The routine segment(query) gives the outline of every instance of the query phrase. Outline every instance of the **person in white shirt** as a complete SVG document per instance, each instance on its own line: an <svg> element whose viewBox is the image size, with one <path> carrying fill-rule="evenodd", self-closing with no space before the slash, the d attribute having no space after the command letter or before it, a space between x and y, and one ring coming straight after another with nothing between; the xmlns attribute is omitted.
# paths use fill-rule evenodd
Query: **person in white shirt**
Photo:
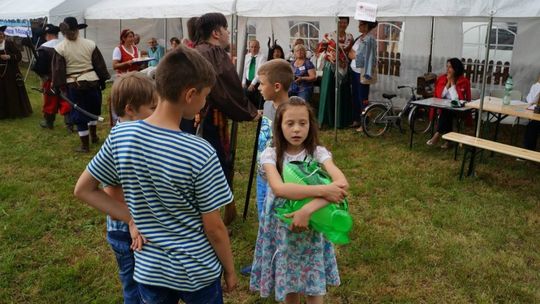
<svg viewBox="0 0 540 304"><path fill-rule="evenodd" d="M537 143L538 139L538 135L540 132L540 121L530 120L529 124L527 125L524 137L524 148L531 150L536 150ZM526 98L527 103L531 105L539 102L540 94L540 76L537 82L532 85L528 94Z"/></svg>
<svg viewBox="0 0 540 304"><path fill-rule="evenodd" d="M259 78L258 80L257 72L259 68L266 60L265 56L260 53L260 45L259 41L255 40L251 40L249 43L249 51L245 57L243 73L242 81L242 85L244 89L246 95L252 104L259 108L262 105L261 100L261 96L258 90Z"/></svg>

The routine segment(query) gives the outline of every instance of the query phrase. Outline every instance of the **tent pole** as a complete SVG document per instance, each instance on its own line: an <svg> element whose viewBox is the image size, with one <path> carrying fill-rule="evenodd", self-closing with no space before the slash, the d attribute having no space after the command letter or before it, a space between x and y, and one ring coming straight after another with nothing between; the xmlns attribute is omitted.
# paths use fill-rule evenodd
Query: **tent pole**
<svg viewBox="0 0 540 304"><path fill-rule="evenodd" d="M167 49L168 37L168 31L167 18L164 18L164 36L165 40L164 44L166 45L164 47L166 52Z"/></svg>
<svg viewBox="0 0 540 304"><path fill-rule="evenodd" d="M337 143L337 130L338 108L339 95L338 97L339 89L339 47L340 49L339 42L339 18L337 14L336 13L336 17L335 21L336 23L335 52L336 56L335 61L335 85L334 92L335 90L334 117L334 142Z"/></svg>
<svg viewBox="0 0 540 304"><path fill-rule="evenodd" d="M34 60L36 60L38 59L34 57L34 53L32 51L32 54L30 58L28 67L25 74L24 81L25 83ZM39 44L42 36L40 36L36 41L36 43L34 47L35 50L37 50ZM42 30L43 30L48 22L48 17L45 17L42 26ZM32 20L28 19L30 30L31 32L31 21Z"/></svg>
<svg viewBox="0 0 540 304"><path fill-rule="evenodd" d="M483 71L482 81L482 85L480 97L480 104L478 112L476 131L476 137L480 139L481 133L481 127L483 107L485 94L486 79L489 57L491 31L493 20L494 10L490 14L490 19L487 27L486 42L485 44L486 48L485 59Z"/></svg>
<svg viewBox="0 0 540 304"><path fill-rule="evenodd" d="M430 50L428 62L428 73L431 73L432 71L432 58L433 48L434 30L434 18L436 17L432 17L431 20L431 25L430 44Z"/></svg>

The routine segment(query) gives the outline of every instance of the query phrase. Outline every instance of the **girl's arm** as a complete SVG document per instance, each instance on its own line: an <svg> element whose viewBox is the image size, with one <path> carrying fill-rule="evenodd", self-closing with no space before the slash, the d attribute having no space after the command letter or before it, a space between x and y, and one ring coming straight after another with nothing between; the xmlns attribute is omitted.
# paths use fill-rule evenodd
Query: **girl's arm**
<svg viewBox="0 0 540 304"><path fill-rule="evenodd" d="M301 185L289 183L284 183L275 165L273 164L265 163L263 166L270 186L274 194L278 197L295 200L298 200L315 197L323 198L329 201L339 201L343 199L347 193L346 190L333 183L328 185Z"/></svg>
<svg viewBox="0 0 540 304"><path fill-rule="evenodd" d="M342 171L336 166L331 158L330 158L325 161L324 161L322 165L325 170L326 171L327 171L330 176L332 180L332 183L336 185L346 191L348 191L349 187L348 181Z"/></svg>
<svg viewBox="0 0 540 304"><path fill-rule="evenodd" d="M293 219L289 229L294 232L301 232L307 229L309 224L309 220L312 214L313 213L329 204L327 200L320 198L316 198L311 201L302 207L301 209L286 215L285 216Z"/></svg>
<svg viewBox="0 0 540 304"><path fill-rule="evenodd" d="M289 229L294 232L299 232L303 231L308 228L310 218L313 213L329 204L329 201L321 198L317 198L306 204L299 210L285 216L294 218ZM346 191L348 190L349 186L345 176L342 172L334 163L331 158L329 158L323 162L323 167L329 174L332 179L332 185L333 184Z"/></svg>

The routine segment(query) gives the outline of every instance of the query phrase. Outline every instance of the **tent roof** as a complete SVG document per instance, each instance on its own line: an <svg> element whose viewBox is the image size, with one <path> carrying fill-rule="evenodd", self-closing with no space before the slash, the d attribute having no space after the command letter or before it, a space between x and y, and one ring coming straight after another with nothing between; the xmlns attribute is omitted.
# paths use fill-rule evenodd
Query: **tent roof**
<svg viewBox="0 0 540 304"><path fill-rule="evenodd" d="M71 16L77 17L82 20L84 9L89 5L96 1L90 0L20 0L2 0L0 3L0 19L32 19L46 17L53 23L59 23L64 17Z"/></svg>
<svg viewBox="0 0 540 304"><path fill-rule="evenodd" d="M150 18L182 18L198 16L210 12L220 12L226 15L233 14L234 0L130 0L129 2L114 0L103 0L86 9L85 14L85 19L127 19Z"/></svg>
<svg viewBox="0 0 540 304"><path fill-rule="evenodd" d="M337 15L344 16L354 16L357 0L251 0L133 0L126 2L115 0L103 0L85 10L85 19L121 19L189 17L198 16L208 12L219 12L229 15L236 11L239 16L252 17L288 17L301 16L328 17ZM364 1L378 4L378 17L430 16L488 17L493 10L495 17L536 17L540 15L540 0L448 0L444 1L436 0L363 0Z"/></svg>
<svg viewBox="0 0 540 304"><path fill-rule="evenodd" d="M362 2L374 3L378 5L377 17L431 16L441 17L446 16L476 17L480 16L487 17L494 11L494 17L536 17L540 15L540 0L489 0L485 1L471 0L448 0L444 1L436 0L362 0ZM238 0L237 9L238 15L249 17L271 17L294 16L315 16L319 17L330 16L354 16L357 0L324 0L320 1L306 0L287 1L281 0Z"/></svg>

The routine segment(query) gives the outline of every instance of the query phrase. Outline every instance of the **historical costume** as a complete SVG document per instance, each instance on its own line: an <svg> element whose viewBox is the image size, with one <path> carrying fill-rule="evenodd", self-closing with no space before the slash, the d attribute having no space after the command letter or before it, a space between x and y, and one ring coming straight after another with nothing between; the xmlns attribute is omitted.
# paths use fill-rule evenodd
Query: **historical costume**
<svg viewBox="0 0 540 304"><path fill-rule="evenodd" d="M348 80L348 62L347 55L352 47L354 40L352 34L344 32L336 39L338 35L336 32L326 33L318 47L319 61L323 71L323 75L321 83L321 89L319 105L318 118L320 124L334 125L335 111L335 83L336 41L340 44L337 52L338 62L338 75L340 82L340 86L338 96L338 101L339 105L336 126L339 128L347 126L351 122L352 106L350 102L350 84Z"/></svg>
<svg viewBox="0 0 540 304"><path fill-rule="evenodd" d="M52 84L54 88L66 87L67 97L81 108L96 116L101 114L102 95L101 90L105 88L105 81L110 77L105 62L101 53L94 42L79 36L79 29L87 28L87 24L78 24L77 20L73 17L68 17L59 25L65 39L56 46L52 64ZM88 152L90 139L94 144L99 141L96 131L97 121L83 114L82 112L74 110L71 115L71 119L76 126L81 142L81 147L75 151L82 152Z"/></svg>
<svg viewBox="0 0 540 304"><path fill-rule="evenodd" d="M196 49L211 63L215 70L217 75L217 81L207 98L207 106L204 115L202 127L203 138L210 142L216 150L224 172L230 184L232 184L232 169L233 160L230 154L230 138L227 119L231 119L235 121L251 121L257 114L257 109L244 95L241 83L235 68L227 52L222 47L203 42L197 45Z"/></svg>
<svg viewBox="0 0 540 304"><path fill-rule="evenodd" d="M32 113L32 109L26 90L23 76L20 71L18 65L22 58L21 52L12 41L6 40L6 37L4 33L6 26L2 26L0 29L0 119L9 118L27 117Z"/></svg>
<svg viewBox="0 0 540 304"><path fill-rule="evenodd" d="M49 39L37 49L37 57L32 69L35 72L39 75L42 81L43 99L43 107L42 111L45 119L40 123L41 127L52 129L54 125L55 118L57 112L64 116L64 120L70 131L71 129L71 124L69 120L69 114L71 107L68 102L58 96L51 91L52 74L51 65L53 55L55 51L54 49L60 41L57 36L60 30L58 27L51 24L47 24L44 29L45 34Z"/></svg>

